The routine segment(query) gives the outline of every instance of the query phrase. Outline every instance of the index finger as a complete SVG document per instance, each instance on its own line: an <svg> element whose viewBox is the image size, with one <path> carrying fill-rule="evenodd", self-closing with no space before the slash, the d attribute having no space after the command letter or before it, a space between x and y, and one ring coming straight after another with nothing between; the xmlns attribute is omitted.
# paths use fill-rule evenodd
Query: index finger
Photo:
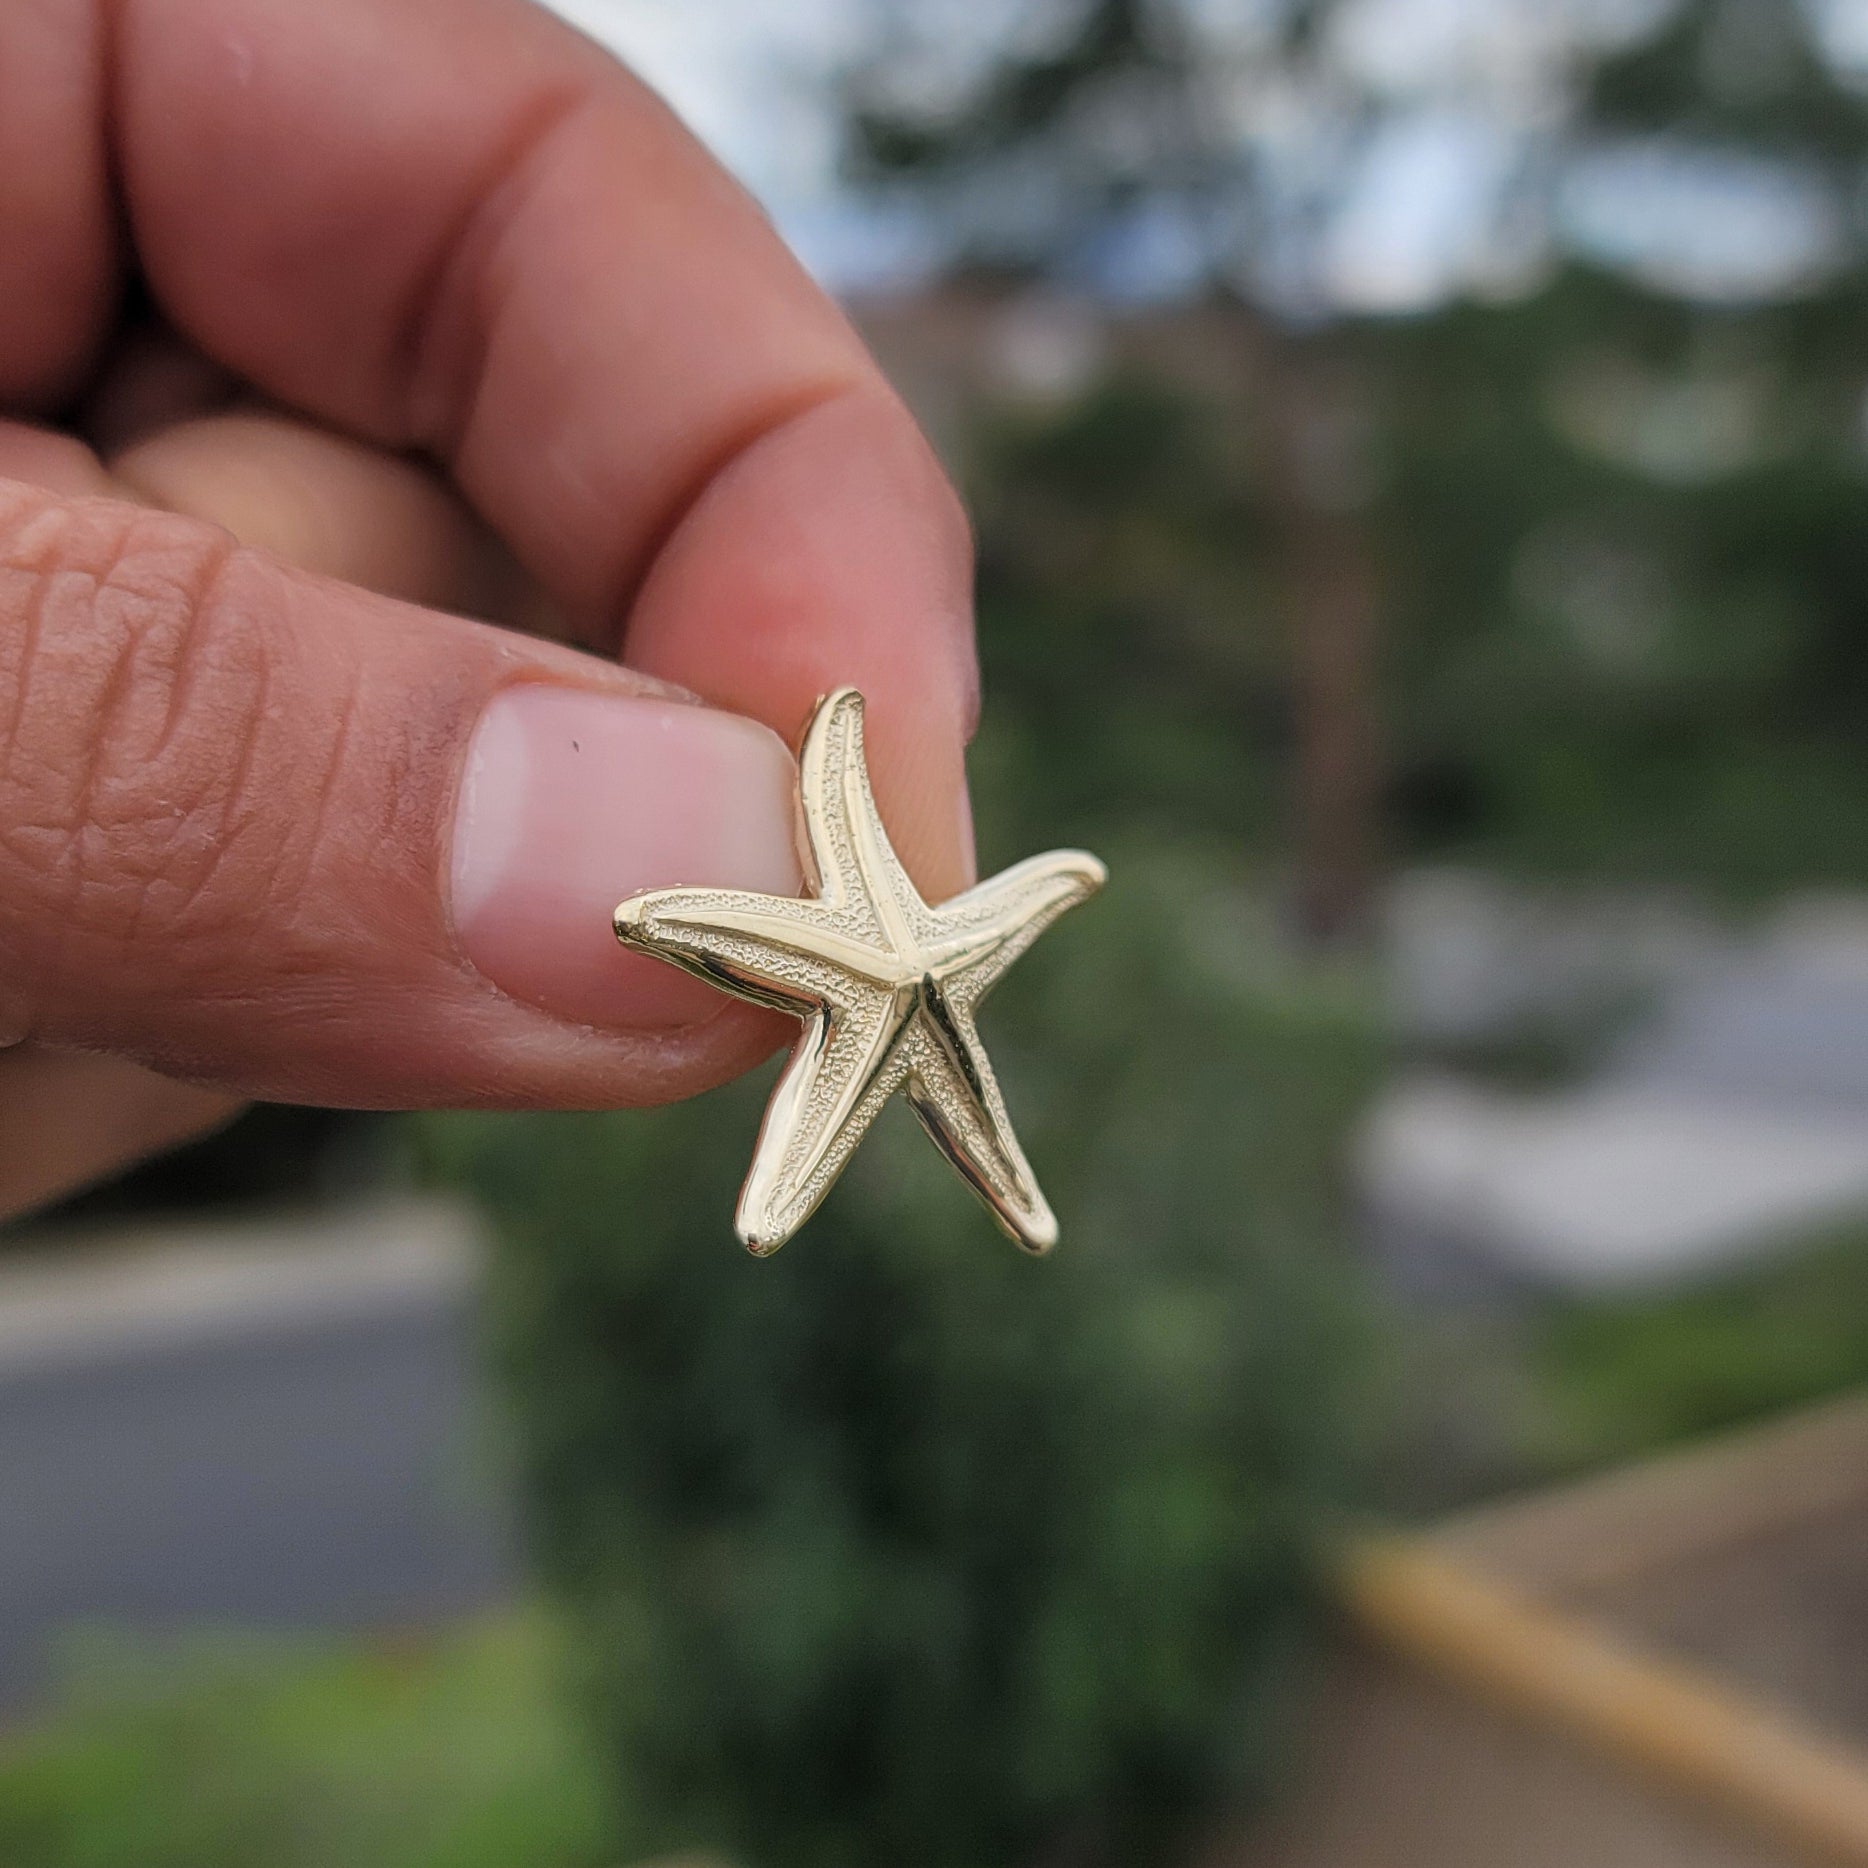
<svg viewBox="0 0 1868 1868"><path fill-rule="evenodd" d="M592 44L521 0L118 0L96 87L97 136L111 152L138 261L170 318L210 353L279 398L365 436L443 456L468 495L594 640L620 641L629 662L793 735L817 693L849 681L870 695L879 799L904 856L930 895L951 892L970 870L961 752L973 705L968 534L944 475L844 319L802 273L757 210L647 90ZM47 55L43 29L0 64L0 120ZM94 219L66 216L76 248L55 254L66 276L95 248ZM14 265L53 258L43 215ZM91 7L64 8L73 39L92 31ZM108 258L97 256L94 293L108 293Z"/></svg>

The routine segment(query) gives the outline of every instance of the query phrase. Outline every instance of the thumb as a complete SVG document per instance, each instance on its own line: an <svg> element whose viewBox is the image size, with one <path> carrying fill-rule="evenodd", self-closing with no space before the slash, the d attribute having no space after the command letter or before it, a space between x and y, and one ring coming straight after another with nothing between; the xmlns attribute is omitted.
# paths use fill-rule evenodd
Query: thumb
<svg viewBox="0 0 1868 1868"><path fill-rule="evenodd" d="M569 1106L652 1101L691 1092L744 1066L773 1042L770 1020L614 943L608 921L617 900L647 886L699 882L795 893L794 763L776 734L586 655L384 598L291 568L190 519L0 480L0 1038L107 1050L183 1076L263 1097L362 1106L479 1102Z"/></svg>

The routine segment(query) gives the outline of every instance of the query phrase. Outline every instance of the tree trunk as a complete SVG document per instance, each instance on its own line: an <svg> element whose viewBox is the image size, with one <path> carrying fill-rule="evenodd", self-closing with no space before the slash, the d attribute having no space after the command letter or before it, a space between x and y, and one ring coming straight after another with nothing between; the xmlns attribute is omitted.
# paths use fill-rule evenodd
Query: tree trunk
<svg viewBox="0 0 1868 1868"><path fill-rule="evenodd" d="M1353 941L1368 935L1374 910L1381 839L1381 741L1377 685L1383 585L1368 522L1373 470L1368 457L1366 384L1326 337L1295 338L1261 329L1262 465L1265 488L1280 541L1292 662L1294 836L1298 868L1296 909L1303 932L1319 944Z"/></svg>

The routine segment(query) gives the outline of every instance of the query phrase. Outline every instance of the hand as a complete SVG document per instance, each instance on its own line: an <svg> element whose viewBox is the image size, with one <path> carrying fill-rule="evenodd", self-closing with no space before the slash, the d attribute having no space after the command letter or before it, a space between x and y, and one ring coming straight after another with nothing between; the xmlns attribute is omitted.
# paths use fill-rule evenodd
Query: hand
<svg viewBox="0 0 1868 1868"><path fill-rule="evenodd" d="M597 48L523 0L13 0L0 14L0 414L0 612L0 1045L0 1213L214 1124L247 1096L358 1106L631 1104L684 1096L747 1066L780 1035L776 1022L613 943L607 914L629 892L684 881L796 890L790 738L819 692L848 681L867 692L878 800L908 867L932 899L972 874L962 755L974 705L967 528L930 451L841 316L804 277L758 213L650 94Z"/></svg>

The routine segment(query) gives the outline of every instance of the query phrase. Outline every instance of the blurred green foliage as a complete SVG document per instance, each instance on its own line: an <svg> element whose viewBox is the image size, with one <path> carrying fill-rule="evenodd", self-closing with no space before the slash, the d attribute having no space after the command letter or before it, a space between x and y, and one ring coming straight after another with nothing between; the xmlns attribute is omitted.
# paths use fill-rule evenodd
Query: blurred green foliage
<svg viewBox="0 0 1868 1868"><path fill-rule="evenodd" d="M1263 860L1280 842L1289 660L1267 598L1262 527L1224 410L1200 404L1169 382L1135 371L1114 374L1060 410L984 410L973 438L967 479L979 530L981 658L992 718L971 763L986 835L1089 841L1125 825L1157 821L1179 834L1224 838L1232 862L1248 851Z"/></svg>
<svg viewBox="0 0 1868 1868"><path fill-rule="evenodd" d="M1349 1379L1362 1339L1338 1260L1336 1148L1374 1073L1375 1047L1364 978L1289 962L1211 853L1136 842L1111 849L1111 890L1049 935L999 991L983 1021L1023 1135L1061 1216L1063 1245L1042 1263L1010 1247L900 1110L861 1150L820 1214L776 1260L752 1261L732 1244L729 1215L764 1084L742 1085L680 1109L586 1117L436 1118L427 1131L436 1168L486 1201L503 1236L492 1312L516 1399L537 1557L576 1620L586 1691L638 1853L704 1843L758 1868L839 1868L889 1859L950 1868L1039 1860L1150 1862L1221 1792L1250 1790L1275 1752L1305 1625L1311 1545L1350 1484Z"/></svg>
<svg viewBox="0 0 1868 1868"><path fill-rule="evenodd" d="M1868 452L1862 426L1868 259L1859 217L1846 216L1834 263L1777 292L1694 295L1638 268L1617 270L1562 252L1540 288L1502 305L1457 304L1378 332L1386 488L1381 509L1394 576L1389 681L1398 822L1404 849L1543 871L1685 880L1749 896L1816 881L1868 880L1868 748L1860 729L1868 694ZM1584 71L1573 147L1644 146L1783 166L1852 198L1868 137L1864 92L1817 55L1813 8L1691 0L1666 12L1659 29Z"/></svg>
<svg viewBox="0 0 1868 1868"><path fill-rule="evenodd" d="M1576 267L1531 300L1337 335L1365 381L1375 495L1364 519L1385 579L1379 688L1386 777L1377 804L1394 861L1464 861L1543 875L1679 881L1751 898L1800 883L1868 881L1868 744L1859 730L1868 695L1868 465L1857 429L1859 362L1800 342L1817 311L1710 312L1652 302L1618 283ZM965 464L981 530L981 644L993 703L1046 729L1011 748L1004 788L1043 802L1054 824L1155 813L1225 835L1264 858L1288 852L1294 697L1283 577L1249 380L1232 403L1130 362L1060 410L982 413ZM1729 449L1656 472L1639 454L1663 425L1714 424L1729 404ZM1066 741L1099 746L1096 760L1057 756Z"/></svg>
<svg viewBox="0 0 1868 1868"><path fill-rule="evenodd" d="M1565 1303L1536 1321L1529 1347L1528 1453L1544 1470L1571 1470L1623 1460L1868 1384L1868 1238L1856 1227L1787 1248L1782 1258L1688 1290Z"/></svg>
<svg viewBox="0 0 1868 1868"><path fill-rule="evenodd" d="M538 1613L479 1624L423 1645L250 1639L131 1645L99 1634L74 1660L59 1710L44 1722L0 1740L0 1863L6 1868L508 1868L617 1868L612 1812L595 1765L557 1690L564 1657L550 1622Z"/></svg>
<svg viewBox="0 0 1868 1868"><path fill-rule="evenodd" d="M1751 895L1807 881L1868 879L1868 745L1859 729L1868 698L1868 448L1863 429L1868 244L1857 202L1868 120L1861 76L1821 56L1821 10L1785 0L1681 0L1596 41L1580 29L1533 132L1514 104L1493 126L1526 138L1493 288L1388 318L1333 311L1325 292L1294 317L1267 283L1328 253L1337 191L1353 190L1357 153L1430 95L1380 83L1346 50L1382 9L1323 0L1259 9L1227 31L1207 8L1152 0L1094 0L1053 31L1009 36L1001 64L951 92L917 93L913 21L937 45L940 13L899 7L850 81L849 167L886 202L918 201L976 289L1081 294L1121 231L1151 218L1178 230L1171 305L1154 279L1110 323L1120 367L1124 328L1152 328L1151 370L1122 369L1081 404L1013 435L991 420L961 446L982 514L984 635L997 693L1037 658L1068 654L1063 704L1103 683L1113 738L1087 782L1289 847L1281 796L1310 732L1378 740L1384 779L1350 804L1381 821L1390 853L1578 874L1680 879ZM1591 249L1561 205L1572 159L1637 148L1742 177L1780 172L1828 193L1835 245L1806 275L1746 289ZM1329 626L1331 567L1365 555L1378 581L1380 628L1363 682L1302 699L1295 641ZM1236 100L1271 98L1314 130L1294 179ZM1494 29L1526 54L1538 33L1506 15ZM1731 232L1707 211L1702 244L1713 252ZM1480 84L1467 101L1481 119L1498 103Z"/></svg>
<svg viewBox="0 0 1868 1868"><path fill-rule="evenodd" d="M1458 309L1388 333L1386 552L1393 579L1387 686L1395 834L1403 852L1559 873L1689 880L1752 895L1800 882L1868 878L1868 751L1859 728L1868 693L1868 463L1858 430L1862 308L1849 290L1845 349L1833 304L1718 311L1658 301L1575 267L1519 306Z"/></svg>
<svg viewBox="0 0 1868 1868"><path fill-rule="evenodd" d="M1009 1247L900 1109L884 1120L800 1238L767 1263L734 1248L729 1222L765 1081L679 1109L576 1118L432 1118L423 1127L432 1164L491 1208L502 1242L490 1312L513 1399L538 1564L581 1631L586 1694L637 1853L709 1845L755 1868L991 1868L1036 1861L1141 1864L1166 1858L1215 1800L1260 1792L1284 1746L1311 1618L1315 1544L1356 1493L1369 1332L1346 1248L1342 1146L1382 1066L1381 1017L1365 956L1303 954L1282 918L1276 848L1286 655L1265 612L1258 534L1229 416L1139 374L1117 375L1061 410L976 409L967 472L981 534L981 645L990 707L970 765L984 863L1078 842L1107 858L1113 881L1023 958L981 1019L1019 1130L1063 1226L1058 1253L1036 1264Z"/></svg>

